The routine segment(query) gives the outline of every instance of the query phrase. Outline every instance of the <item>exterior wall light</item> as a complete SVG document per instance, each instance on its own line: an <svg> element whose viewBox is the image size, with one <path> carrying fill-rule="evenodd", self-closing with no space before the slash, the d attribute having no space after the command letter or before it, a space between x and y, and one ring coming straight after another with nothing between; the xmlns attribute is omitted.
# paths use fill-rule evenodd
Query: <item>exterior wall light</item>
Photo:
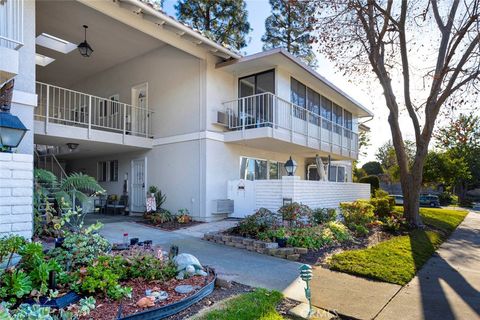
<svg viewBox="0 0 480 320"><path fill-rule="evenodd" d="M288 174L288 176L293 176L296 170L297 166L297 165L296 161L292 160L292 159L291 155L289 159L285 164L284 167Z"/></svg>
<svg viewBox="0 0 480 320"><path fill-rule="evenodd" d="M20 143L28 130L18 117L10 113L11 102L13 93L14 81L15 80L11 80L4 85L0 90L0 148L5 152L11 152L11 148L16 148Z"/></svg>
<svg viewBox="0 0 480 320"><path fill-rule="evenodd" d="M80 53L83 57L90 57L94 50L91 47L88 43L86 38L86 34L88 26L87 25L83 25L83 27L85 31L85 37L83 42L78 45L78 49Z"/></svg>

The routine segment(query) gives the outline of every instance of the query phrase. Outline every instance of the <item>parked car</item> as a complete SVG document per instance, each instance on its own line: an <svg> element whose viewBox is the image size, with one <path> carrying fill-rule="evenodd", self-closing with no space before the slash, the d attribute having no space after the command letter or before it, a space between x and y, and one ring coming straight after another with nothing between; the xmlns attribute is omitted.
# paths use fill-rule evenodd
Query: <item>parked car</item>
<svg viewBox="0 0 480 320"><path fill-rule="evenodd" d="M435 195L420 195L419 202L420 202L420 206L439 207L440 207L440 204L439 197Z"/></svg>
<svg viewBox="0 0 480 320"><path fill-rule="evenodd" d="M403 195L390 195L394 200L395 201L395 205L403 205L404 199L403 200Z"/></svg>

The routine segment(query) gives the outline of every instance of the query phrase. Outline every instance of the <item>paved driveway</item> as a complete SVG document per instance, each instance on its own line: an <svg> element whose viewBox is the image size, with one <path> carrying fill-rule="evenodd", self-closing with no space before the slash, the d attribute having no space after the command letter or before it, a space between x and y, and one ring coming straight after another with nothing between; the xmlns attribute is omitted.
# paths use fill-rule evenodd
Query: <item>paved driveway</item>
<svg viewBox="0 0 480 320"><path fill-rule="evenodd" d="M195 232L192 237L184 230L177 232L168 232L133 222L119 222L114 220L106 221L100 233L112 242L122 242L124 232L128 233L130 237L137 237L143 240L152 240L154 244L161 245L167 252L171 244L179 246L180 252L190 253L196 256L202 264L214 267L221 276L235 281L244 284L256 287L262 287L281 291L291 298L302 299L303 292L302 283L298 278L299 263L264 255L249 251L230 247L201 240Z"/></svg>

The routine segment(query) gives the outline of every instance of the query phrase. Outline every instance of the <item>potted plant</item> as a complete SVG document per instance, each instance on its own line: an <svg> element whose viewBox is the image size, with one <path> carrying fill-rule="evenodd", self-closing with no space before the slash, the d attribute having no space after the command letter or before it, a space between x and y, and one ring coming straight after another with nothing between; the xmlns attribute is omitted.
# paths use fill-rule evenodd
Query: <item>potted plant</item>
<svg viewBox="0 0 480 320"><path fill-rule="evenodd" d="M277 229L274 234L275 240L280 248L282 248L286 247L287 243L287 237L286 230L283 226L282 228Z"/></svg>
<svg viewBox="0 0 480 320"><path fill-rule="evenodd" d="M151 185L148 189L148 193L149 192L151 197L155 197L155 194L160 190L157 187L152 185L152 187Z"/></svg>

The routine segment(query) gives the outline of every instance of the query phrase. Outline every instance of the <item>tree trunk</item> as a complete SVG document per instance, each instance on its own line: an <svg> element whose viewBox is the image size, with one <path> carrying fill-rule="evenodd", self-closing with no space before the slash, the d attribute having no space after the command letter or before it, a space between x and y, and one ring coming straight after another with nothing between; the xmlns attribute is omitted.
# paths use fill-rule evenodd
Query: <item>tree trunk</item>
<svg viewBox="0 0 480 320"><path fill-rule="evenodd" d="M418 183L414 176L413 172L410 174L408 174L407 179L401 179L401 183L404 200L403 204L404 212L404 216L411 226L416 227L423 227L423 223L419 213L420 206L419 201L419 197L421 189L421 183Z"/></svg>

